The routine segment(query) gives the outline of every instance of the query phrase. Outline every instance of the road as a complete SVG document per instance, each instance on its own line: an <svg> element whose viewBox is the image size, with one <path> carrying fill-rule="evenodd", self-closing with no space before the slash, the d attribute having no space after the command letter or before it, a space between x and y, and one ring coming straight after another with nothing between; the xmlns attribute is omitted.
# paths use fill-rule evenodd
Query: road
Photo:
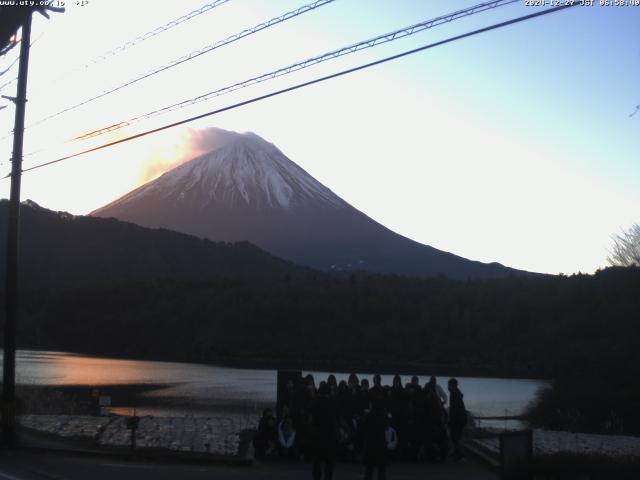
<svg viewBox="0 0 640 480"><path fill-rule="evenodd" d="M52 452L21 451L0 452L0 480L113 480L146 479L163 480L205 480L229 479L234 480L287 480L311 478L310 465L301 462L255 463L249 466L214 464L195 464L149 461L136 461L110 457ZM427 464L397 464L389 467L387 476L389 480L403 480L427 478L431 480L497 480L498 476L470 459L464 459L460 462L433 465ZM363 476L363 470L360 465L348 464L336 465L334 480L360 480Z"/></svg>

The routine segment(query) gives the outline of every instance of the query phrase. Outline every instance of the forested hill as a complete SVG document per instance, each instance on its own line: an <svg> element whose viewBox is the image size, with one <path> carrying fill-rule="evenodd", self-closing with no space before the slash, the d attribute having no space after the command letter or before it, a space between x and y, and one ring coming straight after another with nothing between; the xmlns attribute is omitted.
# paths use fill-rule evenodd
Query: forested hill
<svg viewBox="0 0 640 480"><path fill-rule="evenodd" d="M304 278L252 279L222 279L201 283L167 282L121 286L92 292L78 289L55 293L46 290L24 294L21 303L19 342L22 347L51 349L124 356L204 362L238 362L258 366L396 371L451 372L474 374L542 377L575 376L591 381L596 375L622 380L634 370L640 375L640 321L640 268L612 268L590 275L462 281L359 275L338 277L324 274Z"/></svg>
<svg viewBox="0 0 640 480"><path fill-rule="evenodd" d="M633 370L640 376L640 294L640 268L610 268L591 275L520 277L487 280L459 281L442 278L423 279L367 274L340 275L314 272L276 258L249 244L220 244L164 230L152 230L114 220L71 216L27 204L22 209L21 289L19 328L19 343L22 347L74 351L108 355L209 362L242 362L246 364L309 368L320 367L401 371L436 370L484 374L553 377L561 376L618 378L621 385ZM7 202L0 202L0 248L5 245Z"/></svg>
<svg viewBox="0 0 640 480"><path fill-rule="evenodd" d="M20 270L20 285L25 288L95 288L135 282L145 282L167 279L182 281L202 281L227 276L273 277L306 275L309 271L272 255L247 242L232 243L218 243L162 229L150 229L115 220L71 215L65 212L53 212L28 201L22 204L19 260ZM0 271L5 272L8 201L0 199ZM5 276L0 274L0 289L4 286Z"/></svg>

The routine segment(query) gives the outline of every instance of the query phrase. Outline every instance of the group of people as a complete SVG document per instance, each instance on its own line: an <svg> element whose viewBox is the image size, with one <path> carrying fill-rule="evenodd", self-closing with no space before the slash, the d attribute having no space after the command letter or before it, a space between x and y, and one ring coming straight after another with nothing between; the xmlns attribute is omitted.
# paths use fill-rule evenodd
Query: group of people
<svg viewBox="0 0 640 480"><path fill-rule="evenodd" d="M312 375L308 375L297 383L290 379L279 397L277 412L267 409L263 412L254 441L255 455L259 458L305 458L313 461L313 479L331 479L335 461L362 461L365 466L365 478L372 478L373 470L378 469L378 478L385 479L385 464L395 459L442 461L452 453L454 458L461 457L460 442L467 419L463 396L454 377L448 381L448 395L433 376L422 386L417 376L412 377L410 382L403 386L400 375L394 376L392 385L382 386L380 374L373 377L373 386L366 378L360 379L352 373L347 381L337 382L335 375L331 375L317 386Z"/></svg>

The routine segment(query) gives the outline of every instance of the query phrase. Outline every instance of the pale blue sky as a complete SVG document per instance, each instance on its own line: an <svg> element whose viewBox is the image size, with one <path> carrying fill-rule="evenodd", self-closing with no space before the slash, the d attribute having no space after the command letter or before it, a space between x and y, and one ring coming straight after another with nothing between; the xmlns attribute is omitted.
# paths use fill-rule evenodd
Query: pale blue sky
<svg viewBox="0 0 640 480"><path fill-rule="evenodd" d="M476 260L497 261L513 267L553 273L591 272L605 264L611 235L640 219L640 115L628 117L640 100L640 7L577 7L433 49L353 75L197 122L191 128L217 127L258 133L346 200L375 219L409 238ZM234 0L94 67L74 72L53 83L63 72L124 41L202 5L201 1L166 2L90 0L85 8L70 4L66 14L35 22L28 111L29 123L199 47L306 3L293 0ZM314 55L474 4L468 1L340 0L162 74L26 132L26 151L254 76ZM31 198L48 207L83 215L142 183L151 169L157 173L185 157L186 129L178 129L24 176L23 198ZM128 134L451 36L538 10L519 2L325 64L168 115L119 133ZM77 149L72 144L26 158L25 167ZM0 128L11 129L13 108L0 110ZM11 154L6 140L0 144L5 159ZM7 181L0 186L0 195L8 196ZM0 59L0 69L12 59Z"/></svg>

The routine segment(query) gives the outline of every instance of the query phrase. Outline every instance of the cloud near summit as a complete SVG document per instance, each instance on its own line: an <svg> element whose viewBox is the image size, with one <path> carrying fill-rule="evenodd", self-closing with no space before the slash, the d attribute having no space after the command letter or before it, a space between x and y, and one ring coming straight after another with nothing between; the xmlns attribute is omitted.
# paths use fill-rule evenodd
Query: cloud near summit
<svg viewBox="0 0 640 480"><path fill-rule="evenodd" d="M138 186L153 180L168 171L198 156L219 148L229 141L235 133L212 127L198 130L188 129L172 139L159 145L155 145L142 165L138 181Z"/></svg>

